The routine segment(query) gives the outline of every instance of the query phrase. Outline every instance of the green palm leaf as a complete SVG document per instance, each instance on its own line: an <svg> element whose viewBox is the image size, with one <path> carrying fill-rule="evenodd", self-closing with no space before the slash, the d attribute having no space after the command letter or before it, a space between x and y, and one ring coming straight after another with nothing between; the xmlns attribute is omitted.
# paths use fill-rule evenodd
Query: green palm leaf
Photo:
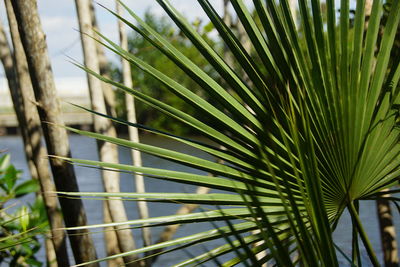
<svg viewBox="0 0 400 267"><path fill-rule="evenodd" d="M156 0L219 75L220 81L215 80L183 54L126 6L128 12L138 25L111 12L152 44L204 90L204 95L214 98L221 107L216 107L180 84L99 33L100 43L164 85L174 94L196 109L197 114L190 115L139 91L124 86L78 64L82 69L191 127L212 142L200 142L93 112L123 124L135 127L182 142L207 153L219 160L215 162L179 152L69 128L73 132L140 151L209 173L219 177L160 169L78 159L65 159L76 164L140 173L149 177L208 187L223 191L207 195L174 193L156 194L152 193L140 194L128 193L112 194L95 192L79 193L62 192L62 196L109 197L120 197L126 200L143 199L147 201L214 205L217 209L185 215L177 215L118 223L119 225L152 227L174 223L192 223L208 221L218 221L223 224L214 225L214 229L98 260L101 261L129 254L137 254L162 249L186 247L216 239L226 240L226 244L215 248L207 247L210 251L183 262L176 266L189 266L214 260L227 253L234 253L234 258L222 264L229 267L241 262L260 264L273 260L279 266L295 266L299 261L306 266L338 266L337 254L332 233L344 209L348 209L353 219L355 232L359 233L373 265L379 265L360 220L354 202L379 196L379 191L398 184L400 152L399 131L396 127L400 71L399 61L392 60L390 56L400 17L400 1L394 1L386 23L382 25L382 2L375 0L365 33L365 1L358 0L353 25L349 18L349 0L341 0L339 15L334 0L326 1L326 10L322 10L320 1L299 1L300 30L295 26L288 1L254 0L254 12L241 0L230 1L252 45L251 51L246 51L233 31L222 20L208 0L198 0L235 59L235 66L229 66L218 52L214 50L168 0ZM87 226L87 228L112 226L116 223ZM257 259L254 255L265 250L267 255ZM376 44L381 31L382 36Z"/></svg>

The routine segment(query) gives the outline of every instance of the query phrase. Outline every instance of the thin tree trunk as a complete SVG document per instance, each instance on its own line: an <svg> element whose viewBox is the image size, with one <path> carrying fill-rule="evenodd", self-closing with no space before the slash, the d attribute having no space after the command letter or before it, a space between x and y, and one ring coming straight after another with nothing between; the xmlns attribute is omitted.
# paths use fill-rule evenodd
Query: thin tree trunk
<svg viewBox="0 0 400 267"><path fill-rule="evenodd" d="M21 91L19 90L18 79L16 74L14 65L13 54L7 40L3 25L2 25L0 21L0 58L2 62L7 80L12 101L15 113L18 123L24 145L24 149L27 162L28 166L32 179L37 179L38 177L36 167L32 159L32 147L29 141L28 136L27 128L25 127L27 123L24 114Z"/></svg>
<svg viewBox="0 0 400 267"><path fill-rule="evenodd" d="M102 83L102 87L106 106L107 114L111 116L116 117L116 113L115 108L116 105L115 100L115 95L111 85L107 83ZM110 78L110 70L103 46L96 41L96 49L98 57L100 73L103 76ZM93 27L96 31L100 31L95 13L94 5L92 1L90 1L90 9Z"/></svg>
<svg viewBox="0 0 400 267"><path fill-rule="evenodd" d="M398 267L399 265L398 250L396 238L396 230L393 223L393 218L391 210L389 201L384 199L380 199L376 201L377 203L377 213L378 215L380 232L384 263L386 267ZM386 197L391 195L385 195Z"/></svg>
<svg viewBox="0 0 400 267"><path fill-rule="evenodd" d="M90 0L75 0L80 28L82 44L85 64L90 70L100 73L99 62L97 54L95 41L89 36L93 36L93 31L92 27L93 23L90 13ZM92 105L93 110L105 114L106 110L101 81L93 76L88 74L88 82ZM118 153L116 145L109 143L98 141L99 156L101 161L114 163L118 163ZM120 227L116 227L119 246L122 252L130 251L135 249L135 245L131 230ZM127 221L127 217L123 202L120 198L109 198L110 214L113 222ZM94 122L95 132L111 136L116 136L115 128L112 125L111 121L101 116L94 116ZM102 170L104 186L107 192L119 192L119 173L114 171L108 171ZM127 266L140 266L139 263L131 263L138 258L132 255L124 256L124 261Z"/></svg>
<svg viewBox="0 0 400 267"><path fill-rule="evenodd" d="M105 227L104 230L105 249L108 256L115 255L121 253L121 251L119 247L117 235L114 227ZM104 202L103 200L103 219L104 223L111 223L112 221L110 213L109 201L105 200ZM120 257L107 261L107 266L110 267L117 267L124 266L124 262L122 258Z"/></svg>
<svg viewBox="0 0 400 267"><path fill-rule="evenodd" d="M45 244L46 254L46 266L49 267L57 267L59 266L57 262L57 256L55 250L54 245L52 241L52 237L50 236L46 236Z"/></svg>
<svg viewBox="0 0 400 267"><path fill-rule="evenodd" d="M113 227L107 227L104 232L105 246L106 252L108 256L117 254L121 253L118 243L118 239L116 231L112 231ZM112 88L110 84L105 83L101 83L101 86L104 97L105 107L108 115L115 117L116 116L115 107L115 96ZM98 58L100 74L109 78L110 77L107 64L108 64L102 45L96 42L96 50ZM107 199L103 203L103 217L104 223L112 223L112 218L110 212L110 207ZM93 29L100 31L98 25L96 16L94 6L92 1L90 1L90 13ZM110 267L123 265L123 258L117 258L107 262L108 266ZM114 124L111 121L110 127L114 128ZM116 133L113 129L109 134Z"/></svg>
<svg viewBox="0 0 400 267"><path fill-rule="evenodd" d="M134 99L132 95L125 93L125 100L127 116L127 120L130 122L135 123L137 122L135 109ZM122 69L122 76L124 85L129 88L133 88L131 69L131 67L128 61L122 58L121 57ZM118 20L118 25L120 41L120 45L122 49L128 51L128 40L126 31L124 23L120 20ZM135 187L137 193L145 193L145 185L143 176L135 173ZM149 215L147 204L145 201L137 201L139 215L141 219L147 219ZM134 166L142 166L142 160L140 151L132 149L131 152L132 161ZM142 228L142 236L145 247L151 245L151 233L149 228ZM139 138L138 129L134 127L128 127L129 133L129 137L131 141L139 143L140 142ZM123 17L123 12L121 4L116 0L116 6L117 14Z"/></svg>
<svg viewBox="0 0 400 267"><path fill-rule="evenodd" d="M30 167L32 178L39 180L42 192L51 191L55 192L55 187L50 176L48 163L46 159L46 148L41 144L42 134L40 128L40 121L36 106L34 103L34 95L25 55L18 32L18 27L10 0L5 0L10 31L14 49L14 58L12 57L11 52L7 44L0 49L7 55L3 62L6 70L9 85L21 131L23 138L26 154ZM64 226L61 214L58 209L58 203L57 199L46 194L42 194L53 237L51 247L50 244L46 246L47 255L55 254L58 266L69 266L69 264L64 231L58 230ZM1 34L6 42L4 33Z"/></svg>
<svg viewBox="0 0 400 267"><path fill-rule="evenodd" d="M35 0L14 0L12 2L21 39L27 60L31 80L35 95L40 118L42 122L41 126L43 130L48 152L52 155L63 157L70 157L70 153L68 137L66 130L58 125L64 124L61 118L60 113L61 109L56 95L56 91L44 34L42 30L37 8L37 4ZM73 166L65 161L55 158L50 161L50 163L57 191L78 192L79 190L74 171ZM74 256L77 263L87 262L96 259L96 252L91 238L87 230L81 230L77 231L71 231L69 237ZM87 222L86 217L81 199L74 199L60 198L61 207L64 217L65 225L69 227L86 225ZM91 264L88 266L98 266L98 264Z"/></svg>

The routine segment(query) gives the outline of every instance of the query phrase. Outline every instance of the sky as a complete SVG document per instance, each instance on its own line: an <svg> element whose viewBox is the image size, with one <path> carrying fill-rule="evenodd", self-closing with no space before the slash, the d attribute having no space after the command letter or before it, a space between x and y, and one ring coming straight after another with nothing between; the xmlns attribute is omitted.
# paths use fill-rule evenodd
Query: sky
<svg viewBox="0 0 400 267"><path fill-rule="evenodd" d="M81 45L79 37L78 26L74 0L37 0L42 26L47 38L47 43L53 71L57 86L64 90L73 87L76 91L86 87L85 73L68 61L68 56L80 62L83 62ZM95 5L97 19L99 22L101 32L114 41L118 42L117 20L107 11L98 5ZM142 18L146 10L149 10L157 16L165 13L155 0L123 0L127 5ZM206 17L196 0L170 0L175 6L180 11L189 19L202 18ZM4 3L1 0L0 10L1 21L3 25L7 25ZM97 0L97 2L112 9L115 9L115 0ZM1 68L0 73L0 90L4 90L4 72ZM210 0L216 4L217 11L222 9L222 0ZM108 54L109 60L115 62L119 62L115 56ZM125 14L128 19L129 15Z"/></svg>

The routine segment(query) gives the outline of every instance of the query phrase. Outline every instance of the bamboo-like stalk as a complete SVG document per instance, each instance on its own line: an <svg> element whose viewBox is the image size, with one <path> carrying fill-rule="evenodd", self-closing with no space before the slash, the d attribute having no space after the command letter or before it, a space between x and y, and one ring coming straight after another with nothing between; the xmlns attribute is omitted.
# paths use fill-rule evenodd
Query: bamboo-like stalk
<svg viewBox="0 0 400 267"><path fill-rule="evenodd" d="M39 113L42 128L49 154L64 157L70 157L70 152L67 131L58 125L64 124L60 115L61 108L56 95L55 85L45 39L45 35L42 29L35 0L16 0L11 1L15 15L22 44L26 57L27 63ZM79 190L74 171L73 166L63 160L53 159L50 163L57 191L61 191L78 192ZM96 259L96 252L91 238L88 234L88 230L74 231L69 237L76 263L87 262ZM62 198L60 201L66 227L81 226L87 224L86 216L81 199L70 199ZM89 266L98 266L98 264L92 264ZM53 237L58 237L59 233ZM37 141L39 145L40 139Z"/></svg>
<svg viewBox="0 0 400 267"><path fill-rule="evenodd" d="M79 23L84 59L86 67L98 73L100 72L99 61L95 41L93 38L93 23L90 11L90 0L76 0L75 2ZM92 106L93 111L107 114L101 81L97 79L92 75L88 75L88 83ZM116 145L97 140L100 160L106 162L118 163L118 153ZM135 243L130 229L122 229L122 227L116 227L117 231L118 244L121 252L125 252L136 249ZM127 217L123 203L120 198L109 198L108 202L110 214L112 221L117 222L126 221ZM106 191L112 193L119 192L119 173L112 171L103 170L102 173L104 186ZM101 116L93 116L95 132L104 134L110 136L116 136L115 128L112 125L111 121ZM133 262L138 258L133 255L129 255L123 258L126 266L139 266L139 263Z"/></svg>
<svg viewBox="0 0 400 267"><path fill-rule="evenodd" d="M132 95L125 93L125 100L127 116L127 120L132 123L137 123L136 112L135 108L134 99ZM121 57L122 71L123 84L129 88L133 87L131 68L129 62ZM126 30L124 24L121 20L118 20L118 24L120 43L121 48L128 51L128 40ZM135 174L135 187L137 193L146 193L145 185L143 176L139 174ZM137 201L139 215L141 219L145 219L149 217L148 207L145 201ZM142 162L141 155L140 151L131 149L131 154L133 165L138 166L142 166ZM147 246L151 245L151 232L149 228L142 228L142 236L144 245ZM129 139L134 142L140 142L139 138L138 129L134 127L128 127L129 133ZM116 0L116 9L118 15L123 16L123 10L120 3Z"/></svg>

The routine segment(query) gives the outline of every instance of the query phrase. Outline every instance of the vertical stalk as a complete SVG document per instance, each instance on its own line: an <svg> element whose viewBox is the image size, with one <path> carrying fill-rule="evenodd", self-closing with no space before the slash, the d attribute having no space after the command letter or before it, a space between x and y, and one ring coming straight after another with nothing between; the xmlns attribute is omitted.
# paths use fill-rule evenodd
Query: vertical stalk
<svg viewBox="0 0 400 267"><path fill-rule="evenodd" d="M137 123L134 100L133 96L125 92L125 99L127 118L128 122ZM128 61L122 58L121 57L123 84L129 88L133 88L132 76L131 71L131 67ZM121 48L127 51L128 49L128 40L124 24L121 20L118 20L118 25L120 41ZM146 202L139 199L137 203L138 207L139 215L141 219L145 219L149 217L148 207ZM135 185L137 193L145 193L145 185L143 176L139 174L135 174ZM132 149L131 154L133 165L138 166L142 166L142 162L141 155L140 151ZM150 228L142 228L142 236L145 247L151 245L151 235ZM129 133L129 139L134 142L140 142L139 138L138 129L134 127L128 127ZM123 11L120 3L116 0L116 10L118 15L123 16Z"/></svg>
<svg viewBox="0 0 400 267"><path fill-rule="evenodd" d="M85 66L98 74L100 70L99 60L96 47L96 42L93 38L93 24L92 17L90 12L91 0L75 0L76 8L81 36L84 59ZM107 114L101 81L92 75L87 74L89 91L93 110L100 113ZM127 252L135 249L136 247L131 230L127 229L122 226L115 226L118 242L121 252ZM117 145L97 140L100 161L118 163L118 152ZM119 222L128 220L123 201L119 198L113 197L108 199L110 216L114 222ZM114 171L102 170L103 181L105 190L110 193L120 192L119 173ZM95 132L109 136L117 136L111 121L101 116L93 116ZM137 255L128 255L123 258L126 266L132 266L130 267L140 266L140 263L136 262Z"/></svg>
<svg viewBox="0 0 400 267"><path fill-rule="evenodd" d="M356 266L361 266L361 260L359 250L358 233L355 220L352 216L351 218L352 222L352 261L353 263L357 263ZM357 214L359 210L359 205L358 201L355 201L355 207Z"/></svg>
<svg viewBox="0 0 400 267"><path fill-rule="evenodd" d="M118 239L116 233L115 228L110 226L111 227L105 227L104 230L104 238L106 254L108 256L119 254L121 253L121 251L118 243ZM105 200L103 202L103 219L104 223L113 223L110 213L109 201ZM122 257L113 259L107 261L107 266L110 267L117 267L124 266L124 262L122 258Z"/></svg>
<svg viewBox="0 0 400 267"><path fill-rule="evenodd" d="M115 255L121 253L118 239L117 232L112 230L116 227L106 227L104 230L105 249L108 256ZM101 83L101 88L104 96L104 100L105 108L107 115L114 117L116 116L115 107L115 95L111 85L107 83ZM105 54L103 46L100 43L96 42L96 55L98 56L99 70L101 75L110 78L109 68L108 61ZM109 223L113 222L110 211L110 206L107 200L103 200L103 219L104 223ZM93 29L100 32L99 26L98 24L94 6L92 1L89 2L90 6L90 15ZM108 267L123 266L123 258L117 258L108 261L107 263ZM117 133L114 124L110 121L107 135L115 137ZM103 172L104 175L114 175L108 172ZM115 180L119 179L118 174L115 174ZM117 149L115 146L112 148Z"/></svg>
<svg viewBox="0 0 400 267"><path fill-rule="evenodd" d="M377 267L380 266L379 262L373 249L369 239L362 225L361 221L359 217L356 209L353 202L350 202L348 206L349 211L351 216L355 223L359 234L367 251L369 257L373 265L373 266Z"/></svg>

